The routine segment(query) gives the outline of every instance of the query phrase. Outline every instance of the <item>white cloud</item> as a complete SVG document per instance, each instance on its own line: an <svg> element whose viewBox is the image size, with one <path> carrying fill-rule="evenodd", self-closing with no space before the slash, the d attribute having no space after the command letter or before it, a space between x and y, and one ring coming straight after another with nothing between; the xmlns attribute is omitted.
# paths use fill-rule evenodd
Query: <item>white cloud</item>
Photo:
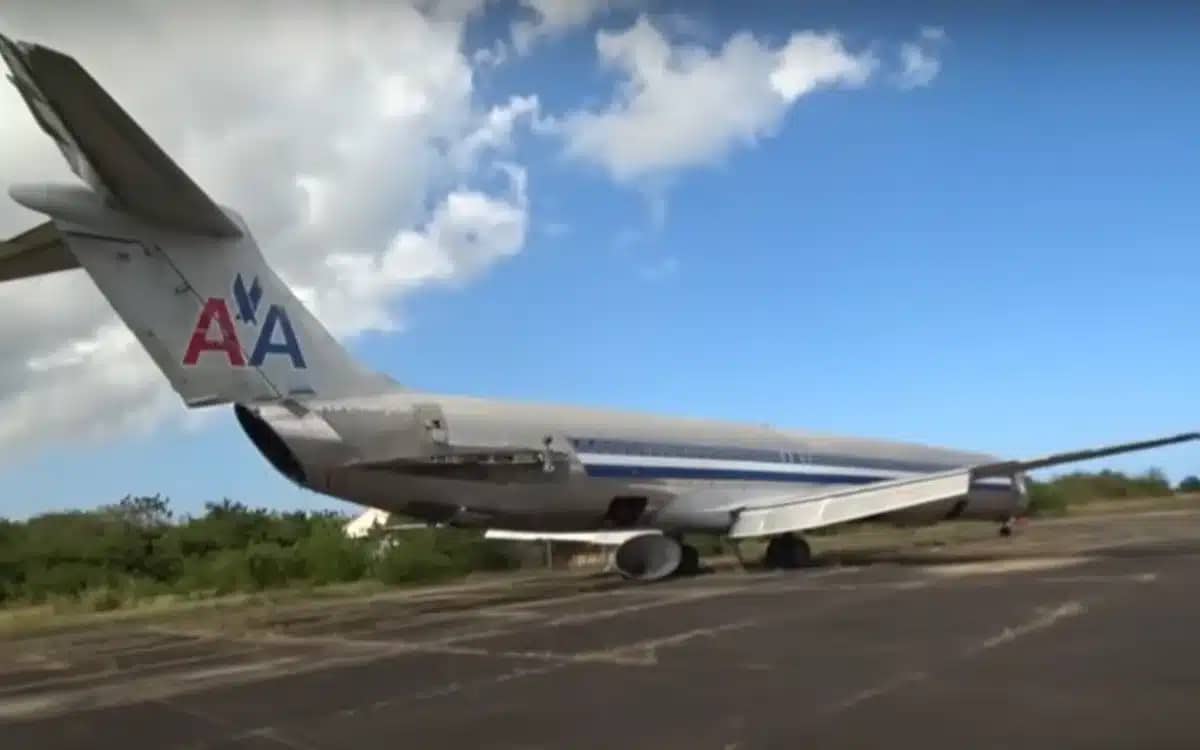
<svg viewBox="0 0 1200 750"><path fill-rule="evenodd" d="M34 444L56 438L100 440L123 434L144 432L159 424L164 413L178 402L174 394L163 387L161 378L131 333L121 324L105 323L92 333L64 341L54 348L33 353L28 359L30 383L8 383L13 374L6 362L4 375L6 382L0 401L0 443L8 459Z"/></svg>
<svg viewBox="0 0 1200 750"><path fill-rule="evenodd" d="M429 98L419 85L403 72L397 72L386 76L379 82L378 93L380 101L380 113L384 118L400 120L419 117L428 113L431 106Z"/></svg>
<svg viewBox="0 0 1200 750"><path fill-rule="evenodd" d="M366 4L347 14L337 2L221 1L198 5L119 0L99 5L36 3L4 7L5 32L17 38L41 42L73 54L211 195L245 214L268 258L344 334L397 327L396 312L404 294L427 283L458 284L522 248L528 207L522 170L510 167L510 188L494 193L469 187L490 158L507 150L515 123L536 113L536 100L518 98L482 114L475 103L471 54L463 49L464 24L484 0ZM85 275L77 271L0 286L0 456L63 437L103 437L160 423L166 414L184 415L180 403ZM0 182L72 178L52 142L39 131L12 87L0 85ZM10 236L42 220L7 200L0 200L0 234ZM386 270L368 282L355 268Z"/></svg>
<svg viewBox="0 0 1200 750"><path fill-rule="evenodd" d="M902 43L899 50L901 69L896 76L897 83L901 88L909 89L928 86L940 72L941 64L933 49L945 39L944 29L933 27L926 27L921 30L918 41Z"/></svg>
<svg viewBox="0 0 1200 750"><path fill-rule="evenodd" d="M509 57L508 45L501 39L496 39L492 46L478 49L472 54L472 60L476 66L485 67L499 67L508 61Z"/></svg>
<svg viewBox="0 0 1200 750"><path fill-rule="evenodd" d="M876 67L875 59L867 53L855 57L845 49L839 37L832 34L819 34L807 31L793 34L778 55L778 64L769 76L770 86L789 103L823 86L840 83L850 86L862 86Z"/></svg>
<svg viewBox="0 0 1200 750"><path fill-rule="evenodd" d="M447 195L423 227L398 233L383 253L337 253L325 258L325 275L333 282L318 289L305 289L305 295L315 311L335 333L394 329L397 324L389 309L397 293L434 284L460 284L475 278L495 263L520 251L525 242L527 231L527 201L524 170L516 165L504 165L510 181L509 195L495 196L468 189L456 190Z"/></svg>
<svg viewBox="0 0 1200 750"><path fill-rule="evenodd" d="M535 42L542 38L553 38L573 29L587 25L592 19L613 8L631 4L629 0L521 0L520 4L532 14L533 18L518 20L512 26L512 39L514 47L519 54L526 54Z"/></svg>
<svg viewBox="0 0 1200 750"><path fill-rule="evenodd" d="M537 124L540 106L537 96L513 96L506 104L494 106L483 118L477 128L465 136L456 146L453 156L456 165L467 170L476 163L480 156L488 151L502 151L510 148L515 127L522 118Z"/></svg>
<svg viewBox="0 0 1200 750"><path fill-rule="evenodd" d="M774 131L797 99L822 87L863 85L877 65L870 52L851 53L835 33L797 32L777 48L745 31L733 35L716 51L694 44L674 44L644 15L623 32L598 32L595 42L601 63L621 73L624 79L612 101L603 109L575 111L556 121L556 128L565 138L568 155L601 165L617 180L639 179L718 160L739 143L752 143Z"/></svg>

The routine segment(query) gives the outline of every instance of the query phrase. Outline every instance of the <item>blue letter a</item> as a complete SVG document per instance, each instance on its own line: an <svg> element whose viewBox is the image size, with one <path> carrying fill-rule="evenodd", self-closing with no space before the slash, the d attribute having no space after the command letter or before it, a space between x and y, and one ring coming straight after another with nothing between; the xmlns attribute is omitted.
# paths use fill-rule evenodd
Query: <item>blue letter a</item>
<svg viewBox="0 0 1200 750"><path fill-rule="evenodd" d="M250 359L250 365L257 367L261 365L268 354L281 353L289 355L294 368L301 369L307 368L292 326L284 308L279 305L271 305L264 320L260 334ZM283 342L277 343L272 340L277 326L282 330Z"/></svg>

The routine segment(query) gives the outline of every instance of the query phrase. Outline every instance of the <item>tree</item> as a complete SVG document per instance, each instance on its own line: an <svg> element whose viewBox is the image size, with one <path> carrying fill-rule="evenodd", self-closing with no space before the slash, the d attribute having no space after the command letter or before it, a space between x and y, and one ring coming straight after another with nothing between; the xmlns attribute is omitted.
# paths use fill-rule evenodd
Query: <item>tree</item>
<svg viewBox="0 0 1200 750"><path fill-rule="evenodd" d="M1191 475L1181 480L1177 487L1177 491L1181 493L1196 493L1200 492L1200 477L1193 475Z"/></svg>
<svg viewBox="0 0 1200 750"><path fill-rule="evenodd" d="M389 583L426 582L465 575L473 571L517 567L521 561L502 543L486 540L478 530L428 529L393 538L352 539L342 531L346 518L335 512L313 513L256 508L227 499L207 504L198 516L174 515L168 499L160 495L130 496L92 510L48 513L21 521L0 520L0 608L46 601L65 602L91 609L110 609L146 597L166 595L212 595L296 585L319 585L358 581L370 576Z"/></svg>
<svg viewBox="0 0 1200 750"><path fill-rule="evenodd" d="M125 496L118 504L102 509L114 517L142 529L151 530L157 530L170 524L173 514L169 507L169 501L157 494L153 496Z"/></svg>

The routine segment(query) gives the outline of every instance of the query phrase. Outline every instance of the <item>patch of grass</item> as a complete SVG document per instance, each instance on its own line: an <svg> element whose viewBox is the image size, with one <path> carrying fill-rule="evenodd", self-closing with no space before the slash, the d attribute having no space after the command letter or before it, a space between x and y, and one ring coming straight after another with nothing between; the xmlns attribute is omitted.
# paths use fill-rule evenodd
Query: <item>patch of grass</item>
<svg viewBox="0 0 1200 750"><path fill-rule="evenodd" d="M1200 510L1200 494L1186 494L1161 497L1142 498L1073 504L1068 507L1065 515L1072 516L1137 513L1182 510Z"/></svg>

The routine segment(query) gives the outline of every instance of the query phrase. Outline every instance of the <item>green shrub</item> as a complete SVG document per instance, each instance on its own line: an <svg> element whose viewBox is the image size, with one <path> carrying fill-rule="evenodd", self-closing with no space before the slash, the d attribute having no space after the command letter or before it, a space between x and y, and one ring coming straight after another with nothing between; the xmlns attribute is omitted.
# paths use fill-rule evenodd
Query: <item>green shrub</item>
<svg viewBox="0 0 1200 750"><path fill-rule="evenodd" d="M416 531L399 535L384 542L374 560L374 576L386 584L399 584L445 580L466 572L466 566L456 562L445 552L438 549L433 531Z"/></svg>
<svg viewBox="0 0 1200 750"><path fill-rule="evenodd" d="M370 563L370 546L366 541L346 537L339 525L323 523L314 526L310 535L297 543L297 554L308 582L316 585L357 581L367 574Z"/></svg>
<svg viewBox="0 0 1200 750"><path fill-rule="evenodd" d="M250 570L245 550L237 549L223 549L200 560L196 569L197 575L196 582L203 588L210 589L218 595L228 594L252 589L254 580Z"/></svg>
<svg viewBox="0 0 1200 750"><path fill-rule="evenodd" d="M1058 516L1066 513L1069 504L1067 493L1061 486L1054 484L1047 484L1039 482L1031 482L1028 487L1029 495L1028 514L1035 516Z"/></svg>
<svg viewBox="0 0 1200 750"><path fill-rule="evenodd" d="M474 530L452 529L433 529L416 533L426 535L432 548L448 557L456 567L464 571L475 570L502 570L520 566L519 557L513 553L511 546L499 541L485 539L482 532Z"/></svg>
<svg viewBox="0 0 1200 750"><path fill-rule="evenodd" d="M126 600L125 594L116 589L108 587L87 590L79 599L87 611L98 612L112 611L122 606Z"/></svg>
<svg viewBox="0 0 1200 750"><path fill-rule="evenodd" d="M108 582L108 574L102 569L79 562L64 561L56 564L46 565L38 565L27 570L25 576L24 591L26 598L36 603L45 601L51 597L77 597L87 589L105 586Z"/></svg>
<svg viewBox="0 0 1200 750"><path fill-rule="evenodd" d="M701 556L721 555L727 551L724 538L710 534L706 535L686 535L684 542L696 548Z"/></svg>
<svg viewBox="0 0 1200 750"><path fill-rule="evenodd" d="M278 543L273 541L251 543L245 553L245 563L253 589L263 589L283 586L303 576L303 564L293 549L285 548Z"/></svg>
<svg viewBox="0 0 1200 750"><path fill-rule="evenodd" d="M1181 493L1200 493L1200 477L1192 475L1184 478L1177 487L1177 491Z"/></svg>

